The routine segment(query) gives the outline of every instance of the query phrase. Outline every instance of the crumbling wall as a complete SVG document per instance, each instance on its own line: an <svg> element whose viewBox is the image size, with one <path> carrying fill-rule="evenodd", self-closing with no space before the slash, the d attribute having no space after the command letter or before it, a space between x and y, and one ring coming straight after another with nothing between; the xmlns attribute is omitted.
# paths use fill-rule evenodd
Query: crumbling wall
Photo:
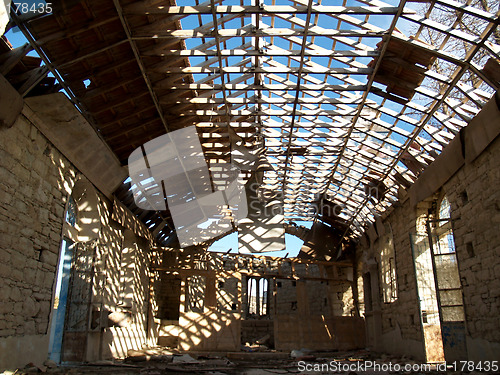
<svg viewBox="0 0 500 375"><path fill-rule="evenodd" d="M475 161L464 164L442 187L440 195L446 194L451 205L451 216L453 223L454 236L463 291L466 317L467 349L470 360L496 359L500 350L500 334L498 317L500 302L500 259L498 255L500 246L500 193L498 189L500 182L500 139L496 138ZM380 329L373 342L373 347L377 350L410 355L424 359L423 335L420 320L416 281L414 272L410 237L411 233L425 233L425 218L431 210L435 210L432 197L414 207L404 193L400 201L380 223L370 228L357 247L358 270L357 274L358 286L362 285L362 275L375 269L378 273L379 285L372 284L379 299L372 301L374 314L378 314ZM397 300L391 303L383 303L380 281L380 255L381 246L377 230L386 224L390 224L394 238L395 257L397 280ZM363 305L363 294L358 292Z"/></svg>
<svg viewBox="0 0 500 375"><path fill-rule="evenodd" d="M274 347L274 324L273 320L259 320L245 319L241 321L241 341L242 345L249 344L256 344L257 341L261 340L261 343L269 347Z"/></svg>
<svg viewBox="0 0 500 375"><path fill-rule="evenodd" d="M352 290L353 290L351 285L347 283L336 283L328 282L331 284L330 287L329 299L330 299L334 316L355 316L355 311L354 300ZM326 306L327 300L326 296L323 296L324 306Z"/></svg>

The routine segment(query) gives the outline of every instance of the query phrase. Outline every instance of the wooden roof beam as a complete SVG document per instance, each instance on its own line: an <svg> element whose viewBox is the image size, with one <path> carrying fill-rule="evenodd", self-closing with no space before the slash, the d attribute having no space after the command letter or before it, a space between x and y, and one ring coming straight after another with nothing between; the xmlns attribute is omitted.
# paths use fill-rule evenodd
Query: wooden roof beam
<svg viewBox="0 0 500 375"><path fill-rule="evenodd" d="M77 26L68 28L62 31L53 32L44 37L37 39L38 44L42 46L45 44L65 39L68 39L81 34L108 24L109 23L120 20L118 16L113 16L102 19L95 19L91 21L87 22L82 26Z"/></svg>
<svg viewBox="0 0 500 375"><path fill-rule="evenodd" d="M58 69L63 69L76 63L85 60L102 53L107 52L126 43L128 41L125 39L116 42L96 49L91 47L87 48L69 60L67 59L62 59L53 63L54 66L57 66Z"/></svg>
<svg viewBox="0 0 500 375"><path fill-rule="evenodd" d="M283 91L292 91L296 89L295 85L287 84L263 84L259 85L249 84L203 84L177 84L179 85L169 87L168 90L208 90L219 91L224 89L227 90L244 91L248 90L253 91L257 90L266 91L272 91L276 90ZM301 85L301 90L306 92L310 90L313 94L318 91L363 91L367 89L366 85L332 85L324 83L320 85L316 84L307 84Z"/></svg>
<svg viewBox="0 0 500 375"><path fill-rule="evenodd" d="M150 26L144 27L139 31L136 31L132 38L134 41L157 39L161 40L170 39L208 38L213 39L214 37L213 31L209 30L201 31L185 29L181 30L175 29L157 29ZM264 37L281 37L304 36L304 31L300 29L280 28L266 28L256 30L250 27L246 26L238 29L220 29L220 38L247 37L251 37L255 38ZM308 36L323 36L333 38L360 37L382 37L386 32L367 30L347 30L325 29L315 28L308 31Z"/></svg>
<svg viewBox="0 0 500 375"><path fill-rule="evenodd" d="M0 57L2 60L0 67L0 74L4 75L4 76L8 74L23 58L28 53L34 49L28 42L22 46L3 53Z"/></svg>
<svg viewBox="0 0 500 375"><path fill-rule="evenodd" d="M290 103L290 100L282 97L271 97L265 96L259 97L254 96L250 97L244 97L228 98L225 100L222 98L202 98L198 97L181 99L173 97L169 97L169 100L163 100L160 97L160 102L163 104L169 103L174 104L204 104L208 105L213 104L221 105L226 103L231 104L286 104ZM359 104L361 97L352 99L344 98L311 98L298 98L298 104L315 104L319 105L324 104Z"/></svg>
<svg viewBox="0 0 500 375"><path fill-rule="evenodd" d="M141 58L139 51L135 43L131 38L131 32L128 24L123 14L122 8L118 0L113 0L116 9L125 32L127 36L127 40L129 43L132 49L138 65L141 71L141 73L145 82L152 100L158 112L158 114L167 133L169 131L169 127L166 121L164 116L163 111L159 103L149 78L147 75L145 66Z"/></svg>
<svg viewBox="0 0 500 375"><path fill-rule="evenodd" d="M188 67L168 67L160 72L168 75L177 74L232 74L245 74L260 73L287 74L289 73L294 74L298 72L298 67L290 67L284 66L280 67L268 66L255 67L249 66L233 66L225 67L209 66L205 67L199 66L192 66ZM304 66L303 71L305 73L337 75L341 75L343 76L347 74L358 75L368 75L372 73L373 69L369 68L352 68L348 67L344 68L340 68L314 67Z"/></svg>
<svg viewBox="0 0 500 375"><path fill-rule="evenodd" d="M220 51L222 57L239 56L294 56L301 57L301 50L286 50L282 49L278 50L256 50L230 49L228 50L224 49ZM316 50L307 49L304 53L304 56L331 57L379 57L379 52L374 50L372 51L354 50L332 51L324 49ZM200 51L196 49L176 50L163 50L153 49L152 51L142 54L145 56L183 56L187 57L192 56L197 56L206 57L217 56L218 52L214 50Z"/></svg>
<svg viewBox="0 0 500 375"><path fill-rule="evenodd" d="M123 87L131 84L137 81L143 77L137 77L123 81L118 81L117 83L108 85L102 85L93 89L90 89L86 91L82 98L83 101L85 101L96 96L103 95L121 87Z"/></svg>
<svg viewBox="0 0 500 375"><path fill-rule="evenodd" d="M307 14L309 7L305 6L272 5L252 6L231 5L229 6L219 5L214 7L201 5L197 6L148 6L141 3L134 3L124 8L124 14L142 14L173 15L212 14L213 12L217 14L234 14L239 15L260 14L266 15L285 14ZM310 11L313 14L339 14L362 15L391 15L396 14L398 7L389 6L383 7L370 6L370 7L361 6L355 7L312 5ZM415 10L405 9L405 13L414 14Z"/></svg>
<svg viewBox="0 0 500 375"><path fill-rule="evenodd" d="M114 120L106 122L101 121L100 124L100 128L103 129L115 126L122 121L125 121L138 116L145 112L150 111L156 107L152 104L149 106L144 107L136 108L138 107L132 108L131 112L127 112L127 114L123 116L117 116ZM120 115L122 114L121 112Z"/></svg>

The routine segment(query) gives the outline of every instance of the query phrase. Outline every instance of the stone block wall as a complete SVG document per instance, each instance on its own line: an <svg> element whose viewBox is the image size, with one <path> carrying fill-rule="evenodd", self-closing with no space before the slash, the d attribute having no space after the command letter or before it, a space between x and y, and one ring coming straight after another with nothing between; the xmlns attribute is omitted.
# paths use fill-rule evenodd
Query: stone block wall
<svg viewBox="0 0 500 375"><path fill-rule="evenodd" d="M20 118L13 128L0 130L3 148L0 152L0 239L0 276L4 284L0 290L1 305L0 336L32 334L46 334L49 317L51 294L61 239L62 218L66 199L65 189L74 181L76 172L64 159L25 118Z"/></svg>
<svg viewBox="0 0 500 375"><path fill-rule="evenodd" d="M425 223L429 213L435 209L438 198L446 195L451 205L451 214L460 275L463 289L466 319L467 345L469 359L475 360L496 359L500 353L500 322L498 318L500 305L500 192L498 188L500 181L500 139L496 138L479 157L470 164L466 164L455 174L431 197L415 206L403 194L401 199L381 221L382 225L391 225L393 237L397 280L397 299L390 303L383 303L380 269L380 253L382 245L376 231L377 225L371 228L357 247L357 287L361 305L365 308L362 275L370 271L376 270L378 283L371 282L377 298L373 298L373 312L369 315L372 322L372 313L377 317L374 324L379 325L373 332L378 332L371 343L376 350L410 355L421 359L425 359L425 353L410 238L411 233L425 234Z"/></svg>
<svg viewBox="0 0 500 375"><path fill-rule="evenodd" d="M330 286L330 282L322 281L310 280L306 281L307 294L308 300L307 299L309 314L312 315L319 315L327 317L332 315L332 302L336 297L329 293Z"/></svg>
<svg viewBox="0 0 500 375"><path fill-rule="evenodd" d="M271 307L274 314L278 315L297 314L298 312L298 299L297 294L296 281L291 280L287 279L277 279L276 286L277 287L276 292L275 306Z"/></svg>
<svg viewBox="0 0 500 375"><path fill-rule="evenodd" d="M52 305L54 301L54 290L64 225L64 217L67 200L81 174L53 145L35 126L37 121L44 121L42 116L31 117L32 112L29 108L18 117L12 128L0 128L0 370L22 367L30 362L42 364L48 355ZM97 203L96 210L98 229L96 237L95 272L92 278L92 309L113 312L127 311L132 314L129 326L117 328L120 332L105 337L101 344L101 330L97 329L89 334L86 353L78 353L91 360L99 359L115 345L116 338L137 348L145 344L149 290L149 280L150 242L138 237L133 242L134 254L128 263L123 257L124 236L128 229L112 219L113 205L104 195L94 189ZM100 326L107 324L104 318L99 321ZM122 273L123 267L127 267L127 274Z"/></svg>
<svg viewBox="0 0 500 375"><path fill-rule="evenodd" d="M423 332L420 322L417 288L414 269L410 234L420 232L417 227L417 220L422 211L411 206L407 198L402 204L397 204L382 222L384 227L391 228L395 263L397 296L394 301L384 302L383 295L380 254L383 247L382 239L377 234L375 227L372 227L372 234L359 243L356 250L357 264L357 291L360 304L363 308L363 313L367 320L367 335L370 347L376 351L393 353L399 355L408 355L420 359L425 359L425 351L423 341ZM365 301L365 293L370 292L363 290L363 275L368 273L372 274L371 282L372 310L367 311Z"/></svg>
<svg viewBox="0 0 500 375"><path fill-rule="evenodd" d="M45 359L47 352L49 319L50 315L53 289L61 242L61 236L66 200L77 175L77 171L50 143L31 123L25 116L21 115L11 128L0 128L0 275L1 282L0 291L0 368L15 365L19 359L15 353L22 353L27 362ZM34 354L30 357L26 357L30 351Z"/></svg>
<svg viewBox="0 0 500 375"><path fill-rule="evenodd" d="M468 349L470 357L478 360L487 358L491 359L499 358L500 354L500 200L500 138L496 138L480 156L471 163L466 165L450 180L443 187L451 206L451 213L460 274L464 297L467 330L469 335Z"/></svg>

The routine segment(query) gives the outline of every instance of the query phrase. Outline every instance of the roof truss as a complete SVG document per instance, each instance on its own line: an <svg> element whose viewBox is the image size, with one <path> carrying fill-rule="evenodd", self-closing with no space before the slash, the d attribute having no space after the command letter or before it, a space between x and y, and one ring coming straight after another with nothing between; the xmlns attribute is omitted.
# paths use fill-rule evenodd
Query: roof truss
<svg viewBox="0 0 500 375"><path fill-rule="evenodd" d="M344 235L359 235L363 227L397 200L398 188L406 189L478 111L498 88L499 82L484 68L488 60L500 61L500 42L495 33L499 20L499 8L485 9L473 1L436 0L424 5L404 1L350 0L334 6L311 0L211 0L201 3L197 0L161 1L106 0L99 3L87 0L70 11L39 18L18 17L18 21L33 37L32 44L84 112L89 115L109 145L122 160L138 145L167 131L194 124L198 127L209 166L214 168L230 161L231 142L229 135L234 131L249 146L260 137L265 138L267 160L275 169L265 173L264 184L270 190L282 189L285 194L285 215L288 220L315 220L322 217L315 206L324 199L339 205L341 222L348 227ZM95 43L92 48L78 48L78 41L87 37ZM377 199L366 192L372 187L384 188ZM464 27L464 21L478 24L479 32ZM81 25L70 21L83 15L87 18ZM90 79L88 87L81 87L84 79ZM65 55L65 48L75 51Z"/></svg>

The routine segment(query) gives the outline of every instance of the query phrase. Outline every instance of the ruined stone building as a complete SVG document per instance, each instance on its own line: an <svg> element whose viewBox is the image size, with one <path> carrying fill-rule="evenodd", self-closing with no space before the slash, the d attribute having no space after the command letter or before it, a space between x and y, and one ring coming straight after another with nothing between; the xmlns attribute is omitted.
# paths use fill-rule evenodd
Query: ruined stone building
<svg viewBox="0 0 500 375"><path fill-rule="evenodd" d="M316 351L367 350L426 362L500 360L500 37L498 0L338 0L65 0L0 3L0 242L0 371L51 360L59 364L121 359L140 349L162 347L183 352L235 353L256 344L281 354L304 348ZM231 235L238 243L212 252L214 244L226 243ZM285 235L303 245L293 254Z"/></svg>

